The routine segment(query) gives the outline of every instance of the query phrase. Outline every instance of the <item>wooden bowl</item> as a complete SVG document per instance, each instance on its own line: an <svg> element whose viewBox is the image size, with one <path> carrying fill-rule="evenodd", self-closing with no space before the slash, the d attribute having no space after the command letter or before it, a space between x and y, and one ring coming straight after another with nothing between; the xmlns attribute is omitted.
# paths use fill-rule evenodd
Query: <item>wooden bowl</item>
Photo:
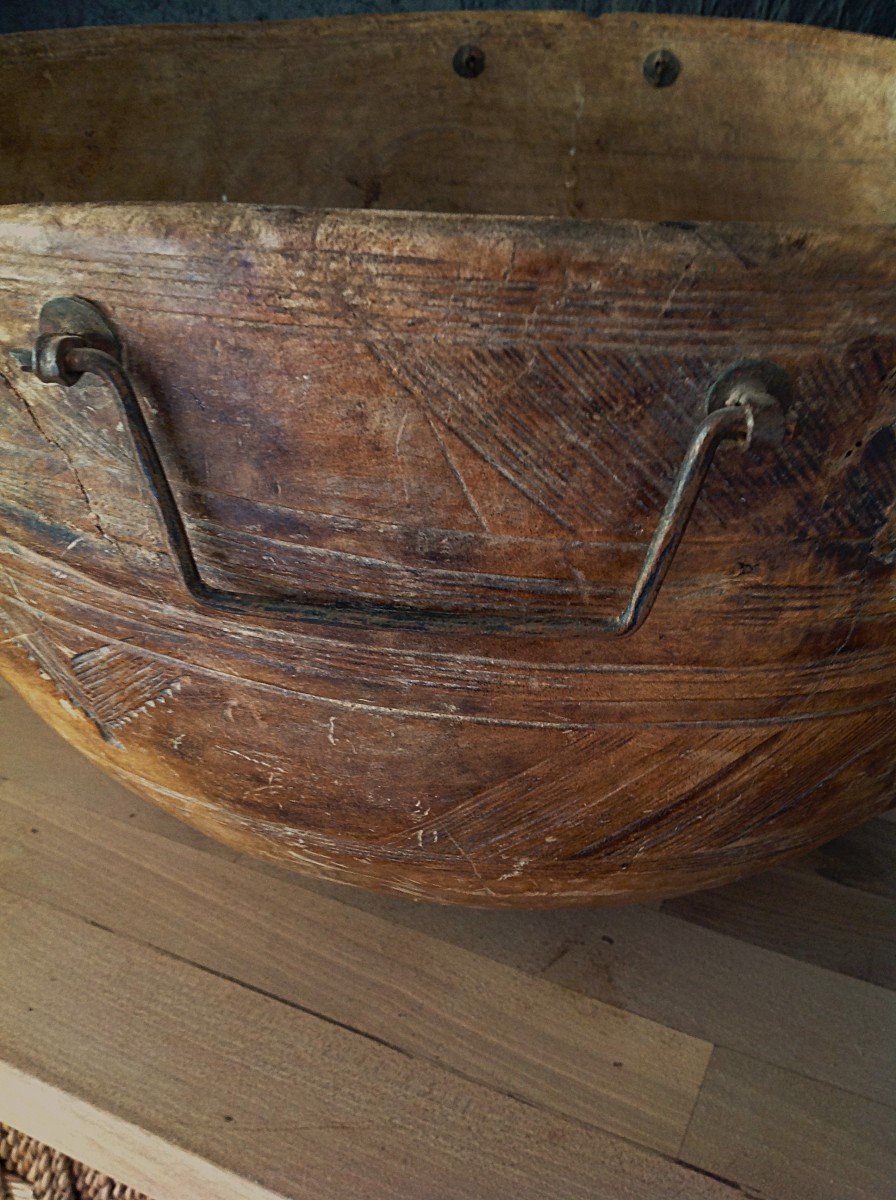
<svg viewBox="0 0 896 1200"><path fill-rule="evenodd" d="M324 876L415 897L489 905L554 905L659 897L724 882L807 849L890 805L894 794L896 297L893 43L818 29L699 19L523 13L457 13L228 26L95 29L5 36L0 59L0 343L0 596L2 672L61 734L135 791L230 845Z"/></svg>

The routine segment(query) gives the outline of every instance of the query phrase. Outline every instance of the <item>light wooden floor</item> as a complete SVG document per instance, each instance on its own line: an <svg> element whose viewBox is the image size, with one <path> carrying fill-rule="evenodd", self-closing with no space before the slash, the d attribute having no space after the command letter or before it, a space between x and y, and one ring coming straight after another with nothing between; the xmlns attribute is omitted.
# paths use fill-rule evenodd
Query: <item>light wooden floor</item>
<svg viewBox="0 0 896 1200"><path fill-rule="evenodd" d="M786 870L658 907L514 915L413 906L323 885L237 857L129 795L64 747L0 684L0 1118L160 1200L220 1200L277 1195L315 1200L723 1200L848 1200L896 1196L896 957L896 824L880 818Z"/></svg>

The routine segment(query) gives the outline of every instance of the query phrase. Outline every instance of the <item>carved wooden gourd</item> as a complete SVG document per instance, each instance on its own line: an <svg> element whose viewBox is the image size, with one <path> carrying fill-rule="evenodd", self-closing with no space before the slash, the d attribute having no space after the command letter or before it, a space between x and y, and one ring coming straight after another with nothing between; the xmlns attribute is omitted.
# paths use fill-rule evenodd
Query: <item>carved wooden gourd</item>
<svg viewBox="0 0 896 1200"><path fill-rule="evenodd" d="M814 846L893 802L896 737L896 298L893 43L808 28L621 15L455 13L237 26L98 29L8 36L0 41L0 343L0 665L5 676L71 743L135 791L230 845L327 877L417 897L490 905L547 905L658 897L723 882Z"/></svg>

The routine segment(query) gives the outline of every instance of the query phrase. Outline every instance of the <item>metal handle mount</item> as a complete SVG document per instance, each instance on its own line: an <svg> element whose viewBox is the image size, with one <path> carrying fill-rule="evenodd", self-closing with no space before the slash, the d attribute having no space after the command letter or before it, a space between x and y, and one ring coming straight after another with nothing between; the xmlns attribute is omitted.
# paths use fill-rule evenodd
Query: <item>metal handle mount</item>
<svg viewBox="0 0 896 1200"><path fill-rule="evenodd" d="M707 396L707 414L694 431L626 606L619 614L607 617L529 617L511 614L458 613L447 609L413 609L400 605L340 599L320 601L297 594L269 596L218 589L203 581L179 507L123 358L123 345L98 306L79 297L60 297L46 303L40 313L39 332L32 348L11 351L21 367L45 383L72 387L87 373L103 379L117 399L142 474L187 596L199 607L250 617L296 616L310 621L329 622L334 618L377 627L425 629L435 624L464 630L507 633L564 629L621 637L638 629L648 616L676 552L718 447L725 441L734 441L744 453L755 443L780 444L785 434L785 416L792 397L787 373L774 363L756 360L739 361L716 380Z"/></svg>

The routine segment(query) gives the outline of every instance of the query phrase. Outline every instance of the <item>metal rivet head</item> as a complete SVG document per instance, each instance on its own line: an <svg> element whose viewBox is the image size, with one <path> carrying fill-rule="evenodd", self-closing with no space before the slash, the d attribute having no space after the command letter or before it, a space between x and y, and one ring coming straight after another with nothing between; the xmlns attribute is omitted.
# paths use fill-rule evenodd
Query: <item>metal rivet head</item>
<svg viewBox="0 0 896 1200"><path fill-rule="evenodd" d="M650 85L657 88L662 88L670 86L675 82L681 70L681 63L677 56L668 49L662 48L649 53L643 62L643 73L645 78Z"/></svg>
<svg viewBox="0 0 896 1200"><path fill-rule="evenodd" d="M461 45L456 51L453 58L453 68L458 75L464 78L477 78L485 69L485 54L479 47L470 45Z"/></svg>

